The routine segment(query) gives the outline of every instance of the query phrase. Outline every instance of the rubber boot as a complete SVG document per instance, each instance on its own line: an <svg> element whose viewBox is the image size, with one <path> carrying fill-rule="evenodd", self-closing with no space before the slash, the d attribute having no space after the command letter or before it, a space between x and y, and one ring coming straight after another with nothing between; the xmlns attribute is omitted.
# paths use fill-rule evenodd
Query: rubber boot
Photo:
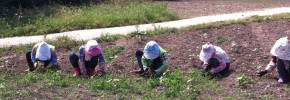
<svg viewBox="0 0 290 100"><path fill-rule="evenodd" d="M95 68L91 67L90 66L89 75L91 76L95 75Z"/></svg>
<svg viewBox="0 0 290 100"><path fill-rule="evenodd" d="M88 74L83 74L84 79L85 78L88 78L89 77Z"/></svg>
<svg viewBox="0 0 290 100"><path fill-rule="evenodd" d="M79 67L75 67L74 70L74 75L72 76L76 77L80 75L80 68Z"/></svg>

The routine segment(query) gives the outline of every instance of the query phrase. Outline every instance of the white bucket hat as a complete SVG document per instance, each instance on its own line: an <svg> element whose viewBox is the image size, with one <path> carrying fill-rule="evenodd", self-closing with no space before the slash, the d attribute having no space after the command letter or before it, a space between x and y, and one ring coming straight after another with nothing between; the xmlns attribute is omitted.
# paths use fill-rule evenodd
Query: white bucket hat
<svg viewBox="0 0 290 100"><path fill-rule="evenodd" d="M215 49L213 45L208 43L206 45L205 43L202 47L202 49L199 56L200 60L204 61L205 62L211 58L213 53L215 52Z"/></svg>
<svg viewBox="0 0 290 100"><path fill-rule="evenodd" d="M159 46L155 41L151 41L147 43L144 49L144 54L145 58L153 60L152 59L158 58L157 57L159 56L160 52Z"/></svg>
<svg viewBox="0 0 290 100"><path fill-rule="evenodd" d="M49 47L47 43L45 42L41 42L39 45L38 49L37 47L36 55L36 59L43 61L49 60L51 57L51 52Z"/></svg>
<svg viewBox="0 0 290 100"><path fill-rule="evenodd" d="M286 37L283 37L277 40L271 50L270 53L274 56L278 57L279 59L286 60L290 60L290 48L288 40L288 39L287 35Z"/></svg>

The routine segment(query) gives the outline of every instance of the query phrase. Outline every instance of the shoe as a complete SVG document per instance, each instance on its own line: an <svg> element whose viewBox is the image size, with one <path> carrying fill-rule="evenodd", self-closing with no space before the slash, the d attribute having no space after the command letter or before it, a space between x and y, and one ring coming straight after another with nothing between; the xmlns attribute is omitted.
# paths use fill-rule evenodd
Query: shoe
<svg viewBox="0 0 290 100"><path fill-rule="evenodd" d="M97 71L97 72L99 76L103 76L105 73L104 69L101 69Z"/></svg>
<svg viewBox="0 0 290 100"><path fill-rule="evenodd" d="M26 72L30 72L34 71L34 68L29 68L24 71Z"/></svg>
<svg viewBox="0 0 290 100"><path fill-rule="evenodd" d="M95 68L92 68L92 66L89 70L89 75L91 76L95 75Z"/></svg>
<svg viewBox="0 0 290 100"><path fill-rule="evenodd" d="M89 77L88 74L84 74L82 75L84 78L88 78Z"/></svg>
<svg viewBox="0 0 290 100"><path fill-rule="evenodd" d="M278 83L284 83L284 80L280 77L279 76Z"/></svg>
<svg viewBox="0 0 290 100"><path fill-rule="evenodd" d="M76 77L80 75L80 69L81 68L78 67L74 68L74 75L72 76Z"/></svg>
<svg viewBox="0 0 290 100"><path fill-rule="evenodd" d="M133 70L132 73L141 74L142 74L146 71L140 69L138 70Z"/></svg>

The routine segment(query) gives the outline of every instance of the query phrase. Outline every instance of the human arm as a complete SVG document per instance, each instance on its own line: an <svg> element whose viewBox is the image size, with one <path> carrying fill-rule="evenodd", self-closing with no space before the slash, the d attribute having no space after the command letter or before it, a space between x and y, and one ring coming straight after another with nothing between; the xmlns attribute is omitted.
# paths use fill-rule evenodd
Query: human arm
<svg viewBox="0 0 290 100"><path fill-rule="evenodd" d="M258 72L258 76L261 77L263 76L269 72L273 71L276 67L275 65L277 58L274 56L270 57L272 58L271 61L270 61L264 71L263 69L262 71Z"/></svg>
<svg viewBox="0 0 290 100"><path fill-rule="evenodd" d="M148 68L148 59L147 59L143 56L142 55L142 60L141 60L143 67L144 70Z"/></svg>
<svg viewBox="0 0 290 100"><path fill-rule="evenodd" d="M226 63L224 62L220 62L219 66L215 68L214 68L211 70L210 70L209 74L215 74L219 72L220 72L226 68Z"/></svg>
<svg viewBox="0 0 290 100"><path fill-rule="evenodd" d="M36 58L36 48L35 45L32 49L31 54L31 62L34 63Z"/></svg>
<svg viewBox="0 0 290 100"><path fill-rule="evenodd" d="M55 49L51 54L50 64L56 64L57 62L57 55Z"/></svg>
<svg viewBox="0 0 290 100"><path fill-rule="evenodd" d="M79 50L79 65L80 71L83 75L87 75L87 71L85 65L85 49L81 47Z"/></svg>
<svg viewBox="0 0 290 100"><path fill-rule="evenodd" d="M162 64L159 68L155 70L155 73L159 76L163 74L168 68L169 62L168 64L168 60L165 54L163 54L162 56L161 54Z"/></svg>
<svg viewBox="0 0 290 100"><path fill-rule="evenodd" d="M270 58L272 58L271 61L270 61L265 69L266 70L270 72L274 70L276 68L275 64L276 64L277 57L273 56Z"/></svg>
<svg viewBox="0 0 290 100"><path fill-rule="evenodd" d="M104 73L104 70L106 65L106 61L102 52L99 56L99 61L98 59L99 63L98 65L99 65L97 72L102 73Z"/></svg>

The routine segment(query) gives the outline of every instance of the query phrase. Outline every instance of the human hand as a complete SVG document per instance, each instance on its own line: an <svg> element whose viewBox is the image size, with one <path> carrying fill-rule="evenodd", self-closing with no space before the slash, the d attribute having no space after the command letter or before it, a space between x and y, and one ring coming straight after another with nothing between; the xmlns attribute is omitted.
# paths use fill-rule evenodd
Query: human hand
<svg viewBox="0 0 290 100"><path fill-rule="evenodd" d="M261 77L268 73L268 71L267 70L263 70L263 71L258 72L258 76Z"/></svg>
<svg viewBox="0 0 290 100"><path fill-rule="evenodd" d="M97 73L99 76L103 76L105 73L104 69L99 69L98 68Z"/></svg>
<svg viewBox="0 0 290 100"><path fill-rule="evenodd" d="M149 69L150 73L152 74L156 74L155 70L150 68Z"/></svg>
<svg viewBox="0 0 290 100"><path fill-rule="evenodd" d="M46 68L51 68L52 66L51 62L50 64L47 65Z"/></svg>
<svg viewBox="0 0 290 100"><path fill-rule="evenodd" d="M35 61L33 64L36 69L41 65L39 61Z"/></svg>

